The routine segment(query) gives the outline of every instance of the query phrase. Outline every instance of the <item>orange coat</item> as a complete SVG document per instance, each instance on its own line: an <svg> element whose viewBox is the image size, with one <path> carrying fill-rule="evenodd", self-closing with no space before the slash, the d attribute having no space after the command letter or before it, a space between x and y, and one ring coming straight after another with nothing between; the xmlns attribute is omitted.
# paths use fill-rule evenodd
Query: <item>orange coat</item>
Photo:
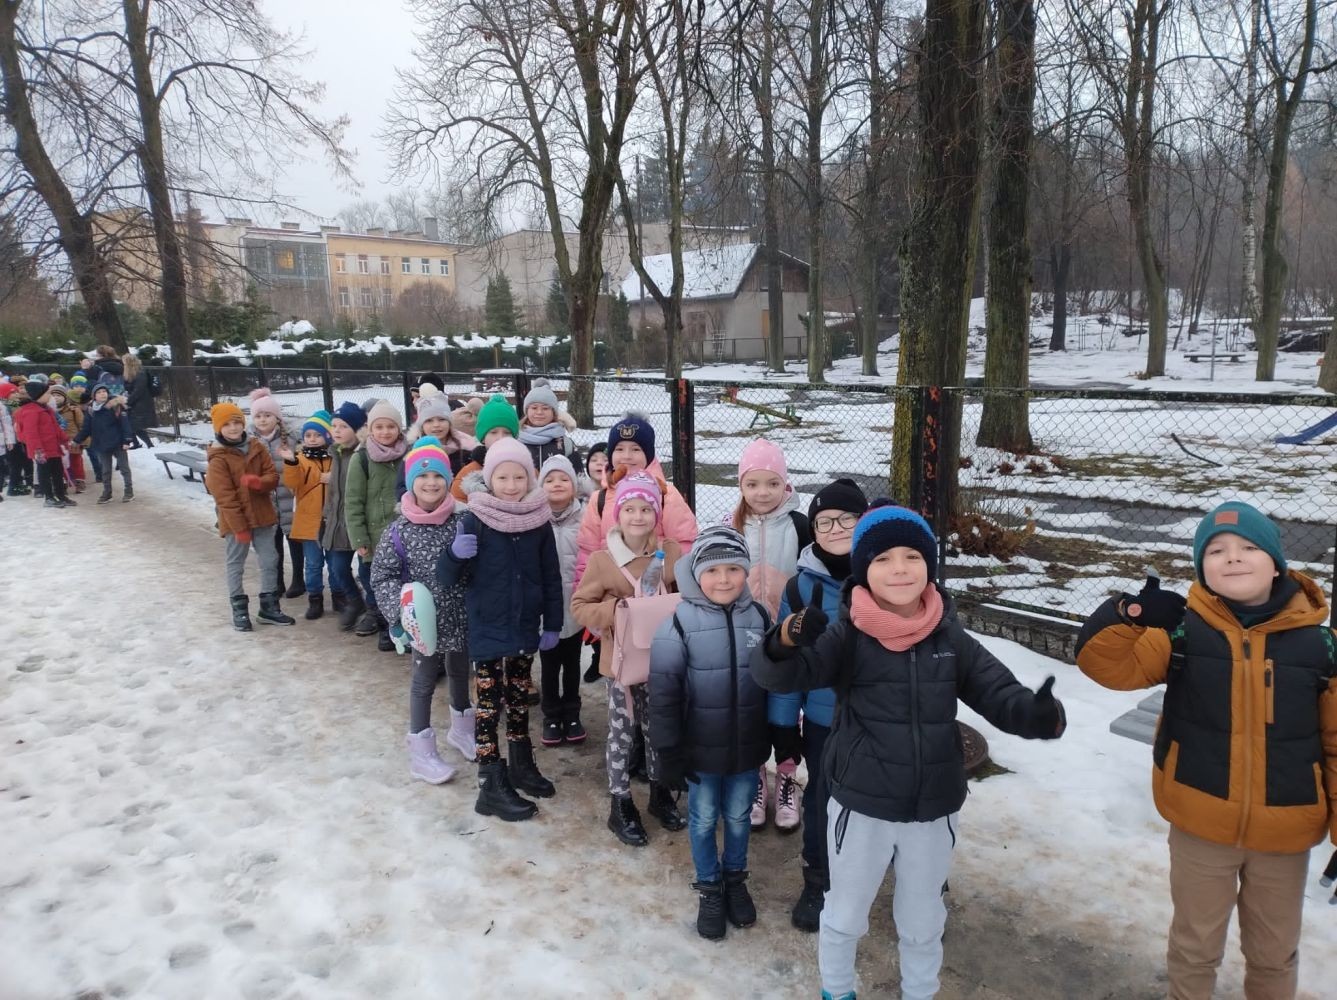
<svg viewBox="0 0 1337 1000"><path fill-rule="evenodd" d="M216 503L219 534L224 536L276 524L278 520L278 512L272 495L278 484L278 475L266 446L252 436L248 439L245 453L236 448L213 444L208 448L205 484ZM241 485L241 476L254 474L261 480L256 490Z"/></svg>
<svg viewBox="0 0 1337 1000"><path fill-rule="evenodd" d="M483 464L471 461L460 469L459 473L453 477L450 491L457 501L467 503L468 496L461 487L465 477L475 472L482 472Z"/></svg>
<svg viewBox="0 0 1337 1000"><path fill-rule="evenodd" d="M320 541L326 490L321 476L331 468L332 458L327 456L319 461L298 453L295 462L284 461L283 466L283 484L294 494L294 514L289 536L292 540L307 541Z"/></svg>

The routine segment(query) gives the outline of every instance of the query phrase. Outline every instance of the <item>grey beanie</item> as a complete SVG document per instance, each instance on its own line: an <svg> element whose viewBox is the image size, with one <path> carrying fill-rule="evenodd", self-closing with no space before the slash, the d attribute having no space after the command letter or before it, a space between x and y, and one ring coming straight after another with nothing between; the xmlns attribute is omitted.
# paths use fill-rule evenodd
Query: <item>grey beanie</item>
<svg viewBox="0 0 1337 1000"><path fill-rule="evenodd" d="M524 399L525 408L531 405L538 404L546 405L552 408L555 414L559 408L559 402L547 379L543 378L534 379L531 389Z"/></svg>
<svg viewBox="0 0 1337 1000"><path fill-rule="evenodd" d="M713 525L702 530L697 537L691 551L691 571L698 584L706 569L719 564L741 565L746 572L751 570L751 560L746 540L742 534L728 525Z"/></svg>
<svg viewBox="0 0 1337 1000"><path fill-rule="evenodd" d="M452 411L448 398L439 393L428 396L421 396L418 404L416 426L420 429L425 421L434 417L440 417L452 421Z"/></svg>
<svg viewBox="0 0 1337 1000"><path fill-rule="evenodd" d="M559 454L554 454L547 459L540 468L537 479L538 483L542 484L549 473L558 472L568 477L575 488L578 484L577 476L574 467L568 458Z"/></svg>

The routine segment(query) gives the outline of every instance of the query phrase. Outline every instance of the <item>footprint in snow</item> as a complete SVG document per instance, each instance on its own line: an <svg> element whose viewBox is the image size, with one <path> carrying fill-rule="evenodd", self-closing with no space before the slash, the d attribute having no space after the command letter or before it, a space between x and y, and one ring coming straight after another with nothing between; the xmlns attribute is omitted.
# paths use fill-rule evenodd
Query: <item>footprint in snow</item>
<svg viewBox="0 0 1337 1000"><path fill-rule="evenodd" d="M169 967L175 970L190 968L208 960L210 956L210 949L206 945L198 943L187 943L175 947L169 955L168 960Z"/></svg>

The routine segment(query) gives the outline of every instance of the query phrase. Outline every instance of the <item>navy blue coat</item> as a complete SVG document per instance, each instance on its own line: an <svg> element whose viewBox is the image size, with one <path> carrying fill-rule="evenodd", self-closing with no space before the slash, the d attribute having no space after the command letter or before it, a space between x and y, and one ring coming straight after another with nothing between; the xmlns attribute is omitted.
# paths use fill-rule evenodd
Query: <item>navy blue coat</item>
<svg viewBox="0 0 1337 1000"><path fill-rule="evenodd" d="M113 409L107 406L96 409L89 406L83 426L74 443L81 443L89 439L91 451L102 453L120 450L122 446L133 444L134 434L126 408Z"/></svg>
<svg viewBox="0 0 1337 1000"><path fill-rule="evenodd" d="M551 524L513 534L489 528L472 513L465 513L456 532L478 535L478 556L466 561L458 560L448 546L442 551L437 564L437 578L446 588L464 583L469 627L468 648L471 661L484 661L536 652L541 631L560 632L563 622L563 595L559 559Z"/></svg>

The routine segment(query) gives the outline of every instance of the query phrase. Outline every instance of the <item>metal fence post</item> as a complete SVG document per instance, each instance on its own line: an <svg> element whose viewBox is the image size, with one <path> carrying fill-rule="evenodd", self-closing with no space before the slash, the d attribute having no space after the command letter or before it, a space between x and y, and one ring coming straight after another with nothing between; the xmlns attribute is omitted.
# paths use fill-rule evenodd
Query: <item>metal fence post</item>
<svg viewBox="0 0 1337 1000"><path fill-rule="evenodd" d="M321 356L323 361L322 374L322 390L324 407L327 412L333 413L334 409L333 382L330 355L326 353Z"/></svg>
<svg viewBox="0 0 1337 1000"><path fill-rule="evenodd" d="M181 434L180 409L177 382L178 369L166 368L163 370L167 381L173 426L175 436L179 441Z"/></svg>
<svg viewBox="0 0 1337 1000"><path fill-rule="evenodd" d="M671 421L673 441L673 483L691 509L696 509L696 481L693 383L690 379L681 378L667 386L671 394Z"/></svg>
<svg viewBox="0 0 1337 1000"><path fill-rule="evenodd" d="M518 417L523 419L525 415L524 398L530 390L530 380L528 372L522 367L513 377L514 399Z"/></svg>
<svg viewBox="0 0 1337 1000"><path fill-rule="evenodd" d="M412 375L410 370L406 369L401 372L404 406L404 412L407 423L411 424L413 420L414 409L412 391L413 386L412 381Z"/></svg>
<svg viewBox="0 0 1337 1000"><path fill-rule="evenodd" d="M913 432L910 442L909 494L902 499L906 506L928 517L929 509L926 503L925 477L926 455L929 450L929 441L925 426L926 400L927 389L921 385L910 389L910 422ZM898 407L896 398L897 390L894 386L891 390L893 401L892 437L894 450L895 432L895 411ZM892 485L894 478L894 465L897 459L893 449L892 461L893 466L888 485L888 495L894 496Z"/></svg>
<svg viewBox="0 0 1337 1000"><path fill-rule="evenodd" d="M218 404L217 382L214 367L212 362L206 362L206 366L211 407Z"/></svg>
<svg viewBox="0 0 1337 1000"><path fill-rule="evenodd" d="M269 387L269 380L263 354L256 357L260 387Z"/></svg>

